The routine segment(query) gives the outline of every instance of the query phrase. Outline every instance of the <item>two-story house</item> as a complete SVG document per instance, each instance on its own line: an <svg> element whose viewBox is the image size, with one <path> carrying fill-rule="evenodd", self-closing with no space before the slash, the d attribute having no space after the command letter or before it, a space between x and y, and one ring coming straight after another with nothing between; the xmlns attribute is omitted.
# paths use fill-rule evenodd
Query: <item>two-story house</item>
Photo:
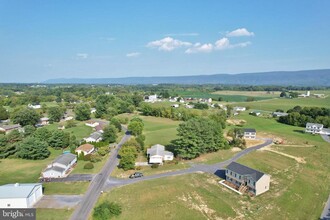
<svg viewBox="0 0 330 220"><path fill-rule="evenodd" d="M162 164L164 160L165 161L173 160L173 153L168 151L165 151L165 147L163 145L157 144L155 146L154 144L151 148L147 149L147 155L149 159L149 163L155 163Z"/></svg>
<svg viewBox="0 0 330 220"><path fill-rule="evenodd" d="M314 134L318 134L322 133L323 128L323 124L311 123L307 123L306 125L305 132Z"/></svg>
<svg viewBox="0 0 330 220"><path fill-rule="evenodd" d="M244 132L244 139L256 139L256 130L252 128L247 128L243 130Z"/></svg>
<svg viewBox="0 0 330 220"><path fill-rule="evenodd" d="M258 195L265 192L269 190L270 184L270 175L266 174L243 165L235 162L231 162L227 167L226 172L226 181L230 182L237 186L238 187L240 192L249 192L257 196Z"/></svg>

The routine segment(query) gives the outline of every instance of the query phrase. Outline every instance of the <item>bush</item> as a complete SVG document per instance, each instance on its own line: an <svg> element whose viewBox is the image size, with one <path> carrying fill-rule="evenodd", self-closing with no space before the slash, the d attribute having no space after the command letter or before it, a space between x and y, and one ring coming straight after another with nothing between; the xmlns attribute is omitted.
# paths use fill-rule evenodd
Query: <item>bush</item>
<svg viewBox="0 0 330 220"><path fill-rule="evenodd" d="M159 164L153 164L152 163L151 168L155 169L153 168L158 168L159 166Z"/></svg>
<svg viewBox="0 0 330 220"><path fill-rule="evenodd" d="M113 202L109 203L110 202L106 201L94 208L93 217L93 219L98 220L110 219L115 216L119 216L121 213L122 212L121 207L119 204Z"/></svg>
<svg viewBox="0 0 330 220"><path fill-rule="evenodd" d="M84 156L84 161L91 161L91 156L93 155L89 154Z"/></svg>
<svg viewBox="0 0 330 220"><path fill-rule="evenodd" d="M94 167L93 163L89 162L85 164L83 168L86 169L93 169Z"/></svg>
<svg viewBox="0 0 330 220"><path fill-rule="evenodd" d="M101 156L103 156L107 155L109 151L108 147L101 147L103 148L98 148L98 149L97 153Z"/></svg>

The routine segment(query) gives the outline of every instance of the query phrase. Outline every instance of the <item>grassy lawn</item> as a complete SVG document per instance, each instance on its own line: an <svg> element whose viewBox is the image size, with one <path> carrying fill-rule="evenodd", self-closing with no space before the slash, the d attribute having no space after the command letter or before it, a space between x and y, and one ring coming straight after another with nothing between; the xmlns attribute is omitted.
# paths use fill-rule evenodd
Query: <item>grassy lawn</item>
<svg viewBox="0 0 330 220"><path fill-rule="evenodd" d="M152 168L149 166L142 166L141 169L137 170L132 170L124 171L123 169L115 168L111 175L112 177L121 178L127 178L132 174L135 172L141 172L146 176L157 174L174 171L188 168L191 166L186 163L181 162L177 164L165 164L156 168Z"/></svg>
<svg viewBox="0 0 330 220"><path fill-rule="evenodd" d="M103 157L101 161L94 163L93 162L94 168L92 169L85 169L83 168L86 163L89 163L89 161L78 160L77 164L72 172L72 174L88 174L99 173L102 168L106 162L109 156L107 155Z"/></svg>
<svg viewBox="0 0 330 220"><path fill-rule="evenodd" d="M211 219L232 218L236 216L236 211L231 207L236 206L238 195L230 193L226 193L227 190L222 187L217 183L218 178L212 175L202 174L191 174L187 175L171 177L142 182L114 189L108 193L104 193L99 200L99 203L105 200L116 202L122 205L122 214L117 219L154 219L156 215L158 220L167 219Z"/></svg>
<svg viewBox="0 0 330 220"><path fill-rule="evenodd" d="M224 161L230 158L235 154L238 152L235 152L231 149L227 149L229 150L220 150L216 152L206 154L202 155L199 157L190 161L190 162L199 163L209 164L213 164Z"/></svg>
<svg viewBox="0 0 330 220"><path fill-rule="evenodd" d="M83 194L87 191L88 185L89 187L90 182L47 182L43 183L44 190L44 194L47 195L54 195L52 194L59 195L74 195Z"/></svg>
<svg viewBox="0 0 330 220"><path fill-rule="evenodd" d="M69 209L37 209L36 218L38 220L62 220L69 219L71 215L73 212L73 210Z"/></svg>
<svg viewBox="0 0 330 220"><path fill-rule="evenodd" d="M93 131L92 127L86 126L84 122L78 122L77 126L75 127L64 129L64 131L72 134L76 136L77 140L80 140L84 138L89 136ZM54 123L46 126L44 126L48 129L53 131L58 129L58 123Z"/></svg>
<svg viewBox="0 0 330 220"><path fill-rule="evenodd" d="M38 182L38 179L40 176L41 171L59 155L63 152L60 150L55 150L50 148L51 153L50 157L44 160L35 160L13 159L2 159L0 164L1 168L0 177L1 175L0 181L0 185L4 184L20 182L18 183L29 183Z"/></svg>

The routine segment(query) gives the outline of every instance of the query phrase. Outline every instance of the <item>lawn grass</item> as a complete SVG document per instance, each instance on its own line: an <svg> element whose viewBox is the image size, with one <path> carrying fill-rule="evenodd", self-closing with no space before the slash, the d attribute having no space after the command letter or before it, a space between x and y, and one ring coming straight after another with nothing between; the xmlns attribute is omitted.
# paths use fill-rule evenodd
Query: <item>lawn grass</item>
<svg viewBox="0 0 330 220"><path fill-rule="evenodd" d="M93 131L92 127L86 126L84 122L78 122L76 127L68 128L63 130L63 131L71 134L76 136L77 140L80 140L89 136ZM50 130L53 131L58 129L58 123L55 123L51 124L44 127Z"/></svg>
<svg viewBox="0 0 330 220"><path fill-rule="evenodd" d="M0 185L4 184L13 183L31 183L38 182L38 179L42 170L58 156L63 152L60 150L56 150L49 148L51 154L49 158L42 160L36 160L14 159L2 159L0 164L1 168L0 175Z"/></svg>
<svg viewBox="0 0 330 220"><path fill-rule="evenodd" d="M84 194L87 190L90 183L91 182L44 182L43 184L44 190L44 194L47 195L73 195Z"/></svg>
<svg viewBox="0 0 330 220"><path fill-rule="evenodd" d="M122 214L115 219L154 219L156 215L158 220L166 219L221 219L218 217L227 218L232 218L236 216L236 211L232 208L236 204L238 195L229 193L225 194L226 196L222 196L226 190L217 183L218 178L212 175L206 174L189 174L187 175L163 178L138 183L114 189L107 193L102 194L98 203L107 200L118 203L122 206Z"/></svg>
<svg viewBox="0 0 330 220"><path fill-rule="evenodd" d="M199 157L190 161L190 162L195 163L213 164L221 162L231 158L231 157L237 153L238 152L234 152L232 149L227 149L229 150L220 150L216 152L204 154L199 156Z"/></svg>
<svg viewBox="0 0 330 220"><path fill-rule="evenodd" d="M39 220L63 220L70 219L71 214L73 213L73 209L54 209L38 208L36 211L36 219Z"/></svg>
<svg viewBox="0 0 330 220"><path fill-rule="evenodd" d="M84 165L87 163L91 163L88 161L78 160L78 161L73 171L72 170L72 174L90 174L99 173L106 162L109 156L110 155L105 155L107 156L102 157L102 160L98 162L94 163L93 162L94 168L92 169L84 169Z"/></svg>

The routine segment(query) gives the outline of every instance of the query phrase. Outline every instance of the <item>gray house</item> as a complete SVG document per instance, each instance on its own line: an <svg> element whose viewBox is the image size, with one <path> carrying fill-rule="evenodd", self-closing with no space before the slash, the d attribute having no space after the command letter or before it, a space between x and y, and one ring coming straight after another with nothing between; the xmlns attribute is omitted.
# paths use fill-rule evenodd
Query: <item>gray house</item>
<svg viewBox="0 0 330 220"><path fill-rule="evenodd" d="M309 133L318 134L322 133L323 128L323 124L311 123L307 123L306 125L305 132Z"/></svg>
<svg viewBox="0 0 330 220"><path fill-rule="evenodd" d="M231 162L227 167L226 172L226 181L230 182L237 186L239 191L243 193L244 192L249 192L257 196L258 195L265 192L269 190L270 184L270 175L265 174L259 171L235 162Z"/></svg>
<svg viewBox="0 0 330 220"><path fill-rule="evenodd" d="M45 178L60 178L65 177L65 176L74 165L77 161L77 157L75 154L67 153L65 154L63 154L58 157L50 164L47 167L42 173L42 176Z"/></svg>

